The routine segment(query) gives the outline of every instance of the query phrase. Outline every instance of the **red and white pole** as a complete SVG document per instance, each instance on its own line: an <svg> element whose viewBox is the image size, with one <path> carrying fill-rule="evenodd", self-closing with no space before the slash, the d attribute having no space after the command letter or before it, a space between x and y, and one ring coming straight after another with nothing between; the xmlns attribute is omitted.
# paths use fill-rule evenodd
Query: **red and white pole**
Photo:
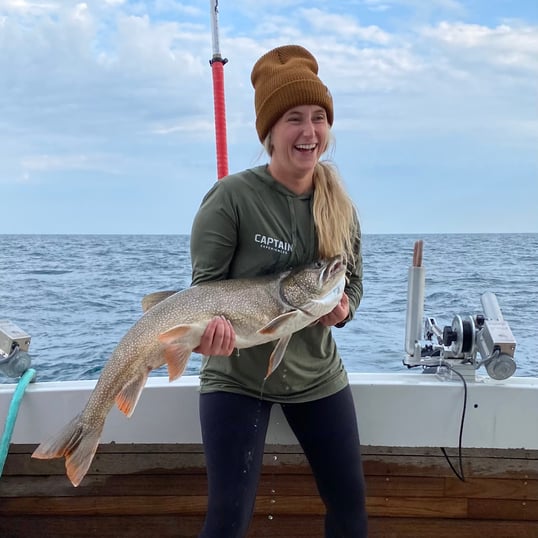
<svg viewBox="0 0 538 538"><path fill-rule="evenodd" d="M224 66L228 60L222 57L220 51L218 29L218 0L210 0L212 31L212 39L213 55L210 63L212 70L214 105L216 146L217 168L217 175L220 180L228 174L227 134L226 131L226 116L224 86Z"/></svg>

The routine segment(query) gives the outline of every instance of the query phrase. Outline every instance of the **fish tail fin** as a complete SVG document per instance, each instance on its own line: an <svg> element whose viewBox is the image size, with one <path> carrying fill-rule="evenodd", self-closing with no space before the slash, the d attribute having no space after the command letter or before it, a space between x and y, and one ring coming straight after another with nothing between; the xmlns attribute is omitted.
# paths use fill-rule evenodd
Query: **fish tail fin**
<svg viewBox="0 0 538 538"><path fill-rule="evenodd" d="M40 444L33 453L32 457L38 459L49 459L65 457L65 464L67 476L75 487L78 486L86 474L90 466L98 446L104 423L100 423L91 428L85 427L82 421L82 415L79 415L70 422L54 437Z"/></svg>

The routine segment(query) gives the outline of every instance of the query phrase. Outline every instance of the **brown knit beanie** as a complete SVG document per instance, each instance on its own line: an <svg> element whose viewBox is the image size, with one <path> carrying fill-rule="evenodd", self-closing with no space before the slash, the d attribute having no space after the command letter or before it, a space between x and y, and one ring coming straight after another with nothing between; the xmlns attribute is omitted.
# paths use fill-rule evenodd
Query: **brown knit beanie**
<svg viewBox="0 0 538 538"><path fill-rule="evenodd" d="M273 49L262 56L255 64L252 70L251 79L255 92L256 127L260 141L263 142L273 126L286 111L296 106L307 105L319 105L326 110L328 122L331 126L333 122L333 104L331 95L328 89L317 76L318 70L318 64L313 55L303 47L295 45L288 45Z"/></svg>

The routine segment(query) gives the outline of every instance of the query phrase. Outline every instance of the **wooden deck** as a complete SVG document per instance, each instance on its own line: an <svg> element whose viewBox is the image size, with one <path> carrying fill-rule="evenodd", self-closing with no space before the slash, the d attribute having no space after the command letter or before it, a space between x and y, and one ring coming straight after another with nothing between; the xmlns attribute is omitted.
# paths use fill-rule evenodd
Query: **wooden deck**
<svg viewBox="0 0 538 538"><path fill-rule="evenodd" d="M63 460L37 461L29 457L36 445L12 445L0 483L0 537L5 538L60 537L90 537L137 538L141 536L178 537L196 537L201 527L206 505L206 482L203 454L200 445L168 444L107 444L100 447L89 473L78 488L73 488L64 475ZM538 451L466 449L463 453L466 481L462 482L453 473L439 449L366 447L362 448L367 484L367 501L370 518L370 538L459 538L474 537L502 538L538 538ZM318 497L313 478L298 446L267 446L262 478L249 537L317 538L323 536L323 507ZM449 452L457 465L456 450Z"/></svg>

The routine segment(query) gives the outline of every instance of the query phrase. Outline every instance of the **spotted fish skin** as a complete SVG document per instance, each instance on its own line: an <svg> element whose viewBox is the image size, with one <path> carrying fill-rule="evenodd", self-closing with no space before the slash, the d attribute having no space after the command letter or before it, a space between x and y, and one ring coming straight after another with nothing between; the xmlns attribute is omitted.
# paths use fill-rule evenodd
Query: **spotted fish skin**
<svg viewBox="0 0 538 538"><path fill-rule="evenodd" d="M66 474L74 486L78 486L86 474L96 452L107 415L115 403L124 414L131 417L151 370L167 364L170 381L181 377L193 349L197 347L209 321L216 316L223 316L230 321L236 334L236 345L238 349L278 340L269 361L268 376L276 369L282 360L291 335L328 313L338 304L344 291L346 266L340 256L277 274L249 279L233 279L203 283L178 292L158 292L155 299L145 302L146 312L129 330L120 341L107 362L83 411L51 439L40 444L31 457L42 459L65 457Z"/></svg>

